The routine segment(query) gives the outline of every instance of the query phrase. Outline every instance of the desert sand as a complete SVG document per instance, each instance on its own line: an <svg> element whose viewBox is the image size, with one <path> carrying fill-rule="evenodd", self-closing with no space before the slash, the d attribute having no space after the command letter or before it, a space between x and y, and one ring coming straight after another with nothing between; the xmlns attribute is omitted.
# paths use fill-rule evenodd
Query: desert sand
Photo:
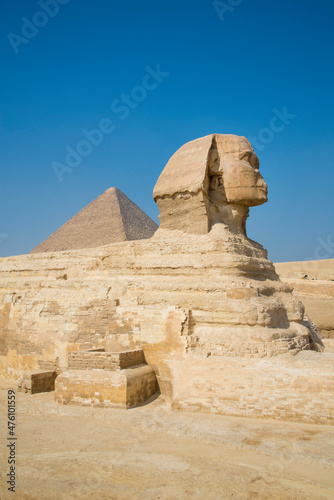
<svg viewBox="0 0 334 500"><path fill-rule="evenodd" d="M160 396L149 404L130 410L59 405L54 402L54 392L31 395L17 392L17 435L18 441L17 486L15 494L7 491L4 478L8 468L6 453L1 448L1 499L39 500L98 499L221 499L232 498L241 500L254 499L318 500L334 498L334 458L333 453L334 427L327 426L171 411ZM5 406L8 388L13 385L1 377L0 382L1 414L1 442L7 437Z"/></svg>

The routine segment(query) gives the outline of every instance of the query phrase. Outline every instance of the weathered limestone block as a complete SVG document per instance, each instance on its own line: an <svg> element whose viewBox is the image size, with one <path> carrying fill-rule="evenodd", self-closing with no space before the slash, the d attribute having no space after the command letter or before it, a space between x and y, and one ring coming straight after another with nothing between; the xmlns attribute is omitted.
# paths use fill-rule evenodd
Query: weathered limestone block
<svg viewBox="0 0 334 500"><path fill-rule="evenodd" d="M54 391L55 387L55 381L58 374L54 371L49 371L47 372L25 372L21 377L18 383L18 390L24 392L33 394L37 393Z"/></svg>
<svg viewBox="0 0 334 500"><path fill-rule="evenodd" d="M144 402L157 391L156 377L152 368L145 364L143 349L125 350L114 352L107 352L102 349L97 350L73 351L69 353L69 370L62 373L58 378L56 385L55 401L63 404L74 403L88 405L111 406L125 408L129 408Z"/></svg>
<svg viewBox="0 0 334 500"><path fill-rule="evenodd" d="M106 352L102 349L99 350L73 351L69 353L69 361L68 366L71 371L71 369L78 370L101 369L114 371L145 363L144 353L142 349L130 350L131 351Z"/></svg>
<svg viewBox="0 0 334 500"><path fill-rule="evenodd" d="M122 370L114 371L101 370L97 369L91 370L73 370L64 372L56 379L55 396L55 401L62 404L78 404L98 406L115 407L126 409L136 406L144 402L153 395L157 390L156 378L152 368L147 365L141 365L133 367L127 368Z"/></svg>

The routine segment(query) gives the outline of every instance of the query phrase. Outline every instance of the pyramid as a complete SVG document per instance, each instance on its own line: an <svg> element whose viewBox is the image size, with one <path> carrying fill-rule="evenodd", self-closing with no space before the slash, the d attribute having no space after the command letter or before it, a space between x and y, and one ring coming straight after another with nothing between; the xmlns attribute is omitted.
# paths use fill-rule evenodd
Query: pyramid
<svg viewBox="0 0 334 500"><path fill-rule="evenodd" d="M152 237L159 226L136 205L123 193L117 188L113 187L108 189L79 212L34 249L30 253L49 252L96 247L112 243L130 240L146 239Z"/></svg>

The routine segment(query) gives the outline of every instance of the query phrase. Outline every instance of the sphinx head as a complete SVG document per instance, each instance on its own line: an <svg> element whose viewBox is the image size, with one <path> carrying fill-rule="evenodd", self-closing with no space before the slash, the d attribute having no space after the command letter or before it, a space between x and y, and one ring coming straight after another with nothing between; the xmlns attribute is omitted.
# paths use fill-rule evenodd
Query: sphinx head
<svg viewBox="0 0 334 500"><path fill-rule="evenodd" d="M202 234L209 232L215 224L226 224L233 233L245 234L245 222L249 211L249 207L259 205L267 201L267 186L259 172L259 161L250 144L246 138L233 135L213 134L188 143L181 147L171 158L160 176L154 189L153 196L158 205L160 212L160 227L166 229L179 229L189 233Z"/></svg>

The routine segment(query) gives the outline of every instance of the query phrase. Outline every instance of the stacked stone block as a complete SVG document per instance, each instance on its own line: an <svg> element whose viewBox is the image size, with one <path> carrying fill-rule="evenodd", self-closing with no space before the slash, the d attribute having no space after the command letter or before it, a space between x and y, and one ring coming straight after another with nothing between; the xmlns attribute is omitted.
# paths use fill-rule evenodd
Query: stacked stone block
<svg viewBox="0 0 334 500"><path fill-rule="evenodd" d="M96 350L80 351L69 352L69 370L83 370L100 369L114 371L145 363L144 353L141 349L121 352L106 352L101 349Z"/></svg>
<svg viewBox="0 0 334 500"><path fill-rule="evenodd" d="M76 404L117 407L126 409L142 403L155 394L157 387L156 377L151 367L146 364L142 349L116 352L106 352L100 348L96 350L76 351L69 353L69 370L62 373L58 378L56 384L55 400L62 404Z"/></svg>
<svg viewBox="0 0 334 500"><path fill-rule="evenodd" d="M48 371L46 372L36 372L24 373L21 378L18 384L18 389L19 391L33 394L37 393L55 391L55 381L58 374L54 371Z"/></svg>

